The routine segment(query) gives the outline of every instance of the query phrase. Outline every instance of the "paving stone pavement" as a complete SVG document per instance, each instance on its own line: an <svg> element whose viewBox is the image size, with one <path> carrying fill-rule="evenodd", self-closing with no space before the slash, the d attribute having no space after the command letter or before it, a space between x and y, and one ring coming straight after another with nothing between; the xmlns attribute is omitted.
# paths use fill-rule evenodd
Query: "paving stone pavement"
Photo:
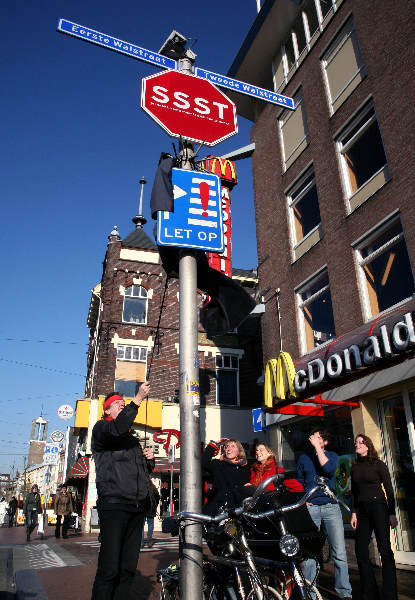
<svg viewBox="0 0 415 600"><path fill-rule="evenodd" d="M99 544L96 534L72 535L66 540L55 540L52 527L46 531L45 540L33 535L30 543L25 542L25 530L22 526L9 529L0 527L0 600L79 600L90 600L92 585L96 570ZM177 539L156 532L153 548L145 548L141 555L130 598L124 600L159 600L159 589L155 574L157 570L177 561L178 549ZM415 600L415 571L398 570L399 600ZM331 562L325 565L319 579L319 586L325 600L334 600L338 597L333 592L333 566ZM353 591L353 600L361 600L357 567L354 557L350 555L349 570ZM381 583L381 569L376 569L377 577Z"/></svg>

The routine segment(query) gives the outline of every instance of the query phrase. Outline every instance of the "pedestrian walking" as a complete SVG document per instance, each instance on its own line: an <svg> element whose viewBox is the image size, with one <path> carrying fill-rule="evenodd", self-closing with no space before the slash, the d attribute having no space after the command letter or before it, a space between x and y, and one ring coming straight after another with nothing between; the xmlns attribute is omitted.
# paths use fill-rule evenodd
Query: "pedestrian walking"
<svg viewBox="0 0 415 600"><path fill-rule="evenodd" d="M38 485L34 484L31 489L31 492L27 494L23 507L23 513L25 514L26 530L26 537L27 541L30 541L30 536L33 531L38 523L38 515L42 513L41 500Z"/></svg>
<svg viewBox="0 0 415 600"><path fill-rule="evenodd" d="M15 496L13 496L9 503L9 508L8 512L9 520L9 527L11 527L16 524L16 513L18 505L18 502Z"/></svg>
<svg viewBox="0 0 415 600"><path fill-rule="evenodd" d="M315 524L319 529L324 524L331 550L331 554L334 563L335 585L335 590L340 598L344 600L352 600L352 591L349 579L347 557L345 545L343 520L339 505L318 490L312 495L307 504L309 513ZM315 428L308 439L313 449L309 452L302 454L299 458L297 466L298 481L304 486L306 492L314 488L316 476L322 476L329 479L328 485L334 490L334 477L338 461L338 455L334 452L326 450L329 440L329 432L323 429ZM312 559L308 559L302 563L305 577L308 581L313 581L316 573L316 562Z"/></svg>
<svg viewBox="0 0 415 600"><path fill-rule="evenodd" d="M101 545L98 560L98 566L92 592L92 600L127 600L136 570L141 544L141 538L144 519L148 506L150 487L149 473L154 469L153 451L149 448L142 449L137 437L133 435L131 428L139 407L150 391L150 382L145 382L140 387L135 397L127 407L123 397L116 393L109 394L104 401L104 414L102 419L95 424L92 434L92 450L96 466L97 504L100 525Z"/></svg>
<svg viewBox="0 0 415 600"><path fill-rule="evenodd" d="M67 533L70 523L71 516L73 509L72 499L65 485L63 485L60 490L55 496L54 501L54 511L57 516L55 530L55 536L58 540L60 538L62 517L63 518L62 531L62 538L67 539Z"/></svg>
<svg viewBox="0 0 415 600"><path fill-rule="evenodd" d="M151 493L151 502L146 512L145 518L143 524L141 544L142 549L146 543L149 548L153 546L154 519L156 516L159 503L160 499L160 495L156 487L152 481L150 481ZM147 539L145 539L145 525L147 521Z"/></svg>
<svg viewBox="0 0 415 600"><path fill-rule="evenodd" d="M3 496L0 500L0 526L5 526L6 524L6 516L8 516L8 512L9 506L4 497Z"/></svg>
<svg viewBox="0 0 415 600"><path fill-rule="evenodd" d="M395 560L390 541L390 528L394 528L398 525L395 513L395 500L390 475L387 465L379 459L371 439L367 435L359 434L355 439L356 460L352 466L351 475L352 509L351 526L356 530L355 549L359 572L363 600L398 600ZM382 591L380 596L369 555L369 544L373 532L375 533L377 545L381 557L383 582Z"/></svg>

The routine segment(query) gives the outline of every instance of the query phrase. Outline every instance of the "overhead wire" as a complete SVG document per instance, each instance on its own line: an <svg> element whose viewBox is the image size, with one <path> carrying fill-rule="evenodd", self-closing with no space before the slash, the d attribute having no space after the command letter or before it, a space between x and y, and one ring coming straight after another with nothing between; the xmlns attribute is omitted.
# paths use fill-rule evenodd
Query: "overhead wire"
<svg viewBox="0 0 415 600"><path fill-rule="evenodd" d="M36 343L43 343L60 344L75 345L79 345L88 346L88 344L79 342L74 342L59 340L48 340L38 339L20 338L4 337L0 337L0 341L6 341Z"/></svg>
<svg viewBox="0 0 415 600"><path fill-rule="evenodd" d="M15 365L30 367L57 373L62 374L73 376L77 376L85 378L85 375L77 373L67 371L44 366L40 365L13 360L4 358L5 357L0 357L0 361L6 362L12 364L17 364Z"/></svg>

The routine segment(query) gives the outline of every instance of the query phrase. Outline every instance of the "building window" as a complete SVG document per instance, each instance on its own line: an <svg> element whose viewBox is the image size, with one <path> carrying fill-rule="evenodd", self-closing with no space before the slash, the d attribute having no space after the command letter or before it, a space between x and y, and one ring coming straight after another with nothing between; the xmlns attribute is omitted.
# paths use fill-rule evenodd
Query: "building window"
<svg viewBox="0 0 415 600"><path fill-rule="evenodd" d="M318 13L315 0L309 0L304 7L305 25L307 41L311 41L316 32L319 31L319 13Z"/></svg>
<svg viewBox="0 0 415 600"><path fill-rule="evenodd" d="M115 378L115 391L127 397L134 397L140 386L146 379L147 347L131 345L118 345L117 350L117 358Z"/></svg>
<svg viewBox="0 0 415 600"><path fill-rule="evenodd" d="M228 406L235 406L239 405L239 361L238 356L227 354L221 354L216 356L216 370L217 392L217 404Z"/></svg>
<svg viewBox="0 0 415 600"><path fill-rule="evenodd" d="M301 2L302 8L292 25L289 33L274 59L273 64L274 91L280 92L287 83L291 76L300 65L302 60L311 48L315 41L328 23L335 11L342 0L308 0Z"/></svg>
<svg viewBox="0 0 415 600"><path fill-rule="evenodd" d="M308 145L309 138L307 130L306 117L302 92L301 90L294 95L295 111L285 110L279 119L280 136L281 142L284 171L288 169Z"/></svg>
<svg viewBox="0 0 415 600"><path fill-rule="evenodd" d="M356 32L354 28L353 19L348 21L338 34L324 55L322 61L323 70L331 115L335 112L353 91L365 76L365 70Z"/></svg>
<svg viewBox="0 0 415 600"><path fill-rule="evenodd" d="M131 285L125 289L124 296L123 318L123 322L141 324L145 324L147 321L147 292L144 287L136 285Z"/></svg>
<svg viewBox="0 0 415 600"><path fill-rule="evenodd" d="M117 359L122 360L146 362L147 358L147 348L138 346L118 345L117 350Z"/></svg>
<svg viewBox="0 0 415 600"><path fill-rule="evenodd" d="M296 290L299 315L301 348L304 353L336 337L331 297L328 274L327 269L324 269L310 280L301 286Z"/></svg>
<svg viewBox="0 0 415 600"><path fill-rule="evenodd" d="M414 279L407 248L400 218L397 217L377 229L358 244L355 248L361 290L366 321L374 316L411 296L415 291Z"/></svg>
<svg viewBox="0 0 415 600"><path fill-rule="evenodd" d="M317 190L313 169L309 169L294 185L287 194L289 213L291 236L295 260L313 245L319 241L322 235L320 214Z"/></svg>
<svg viewBox="0 0 415 600"><path fill-rule="evenodd" d="M285 86L286 81L285 76L284 59L283 57L282 48L278 50L278 51L274 59L272 64L273 74L274 90L278 91Z"/></svg>
<svg viewBox="0 0 415 600"><path fill-rule="evenodd" d="M379 189L390 178L388 166L380 131L373 104L369 103L344 129L336 139L346 196L349 201L349 211L353 210Z"/></svg>
<svg viewBox="0 0 415 600"><path fill-rule="evenodd" d="M333 13L336 3L334 0L317 0L316 4L317 8L320 12L320 20L322 23L329 13Z"/></svg>

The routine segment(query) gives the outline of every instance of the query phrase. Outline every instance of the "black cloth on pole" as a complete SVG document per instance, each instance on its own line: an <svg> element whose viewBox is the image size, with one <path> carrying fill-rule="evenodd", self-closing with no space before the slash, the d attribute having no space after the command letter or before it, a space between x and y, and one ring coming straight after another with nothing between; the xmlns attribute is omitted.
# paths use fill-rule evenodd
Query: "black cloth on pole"
<svg viewBox="0 0 415 600"><path fill-rule="evenodd" d="M205 330L208 337L219 335L232 331L246 318L256 305L254 298L237 282L209 266L207 257L204 251L194 250L197 262L197 287L209 295L211 299L200 311L200 321ZM173 212L174 208L174 200L171 179L171 171L176 161L170 156L162 154L154 181L150 203L153 220L157 218L157 210ZM163 267L169 276L178 276L180 255L182 250L180 248L165 246L158 246Z"/></svg>
<svg viewBox="0 0 415 600"><path fill-rule="evenodd" d="M172 168L176 165L176 161L170 154L162 153L160 158L153 185L150 202L151 214L153 219L157 220L157 211L163 211L174 212L174 199L172 183Z"/></svg>

